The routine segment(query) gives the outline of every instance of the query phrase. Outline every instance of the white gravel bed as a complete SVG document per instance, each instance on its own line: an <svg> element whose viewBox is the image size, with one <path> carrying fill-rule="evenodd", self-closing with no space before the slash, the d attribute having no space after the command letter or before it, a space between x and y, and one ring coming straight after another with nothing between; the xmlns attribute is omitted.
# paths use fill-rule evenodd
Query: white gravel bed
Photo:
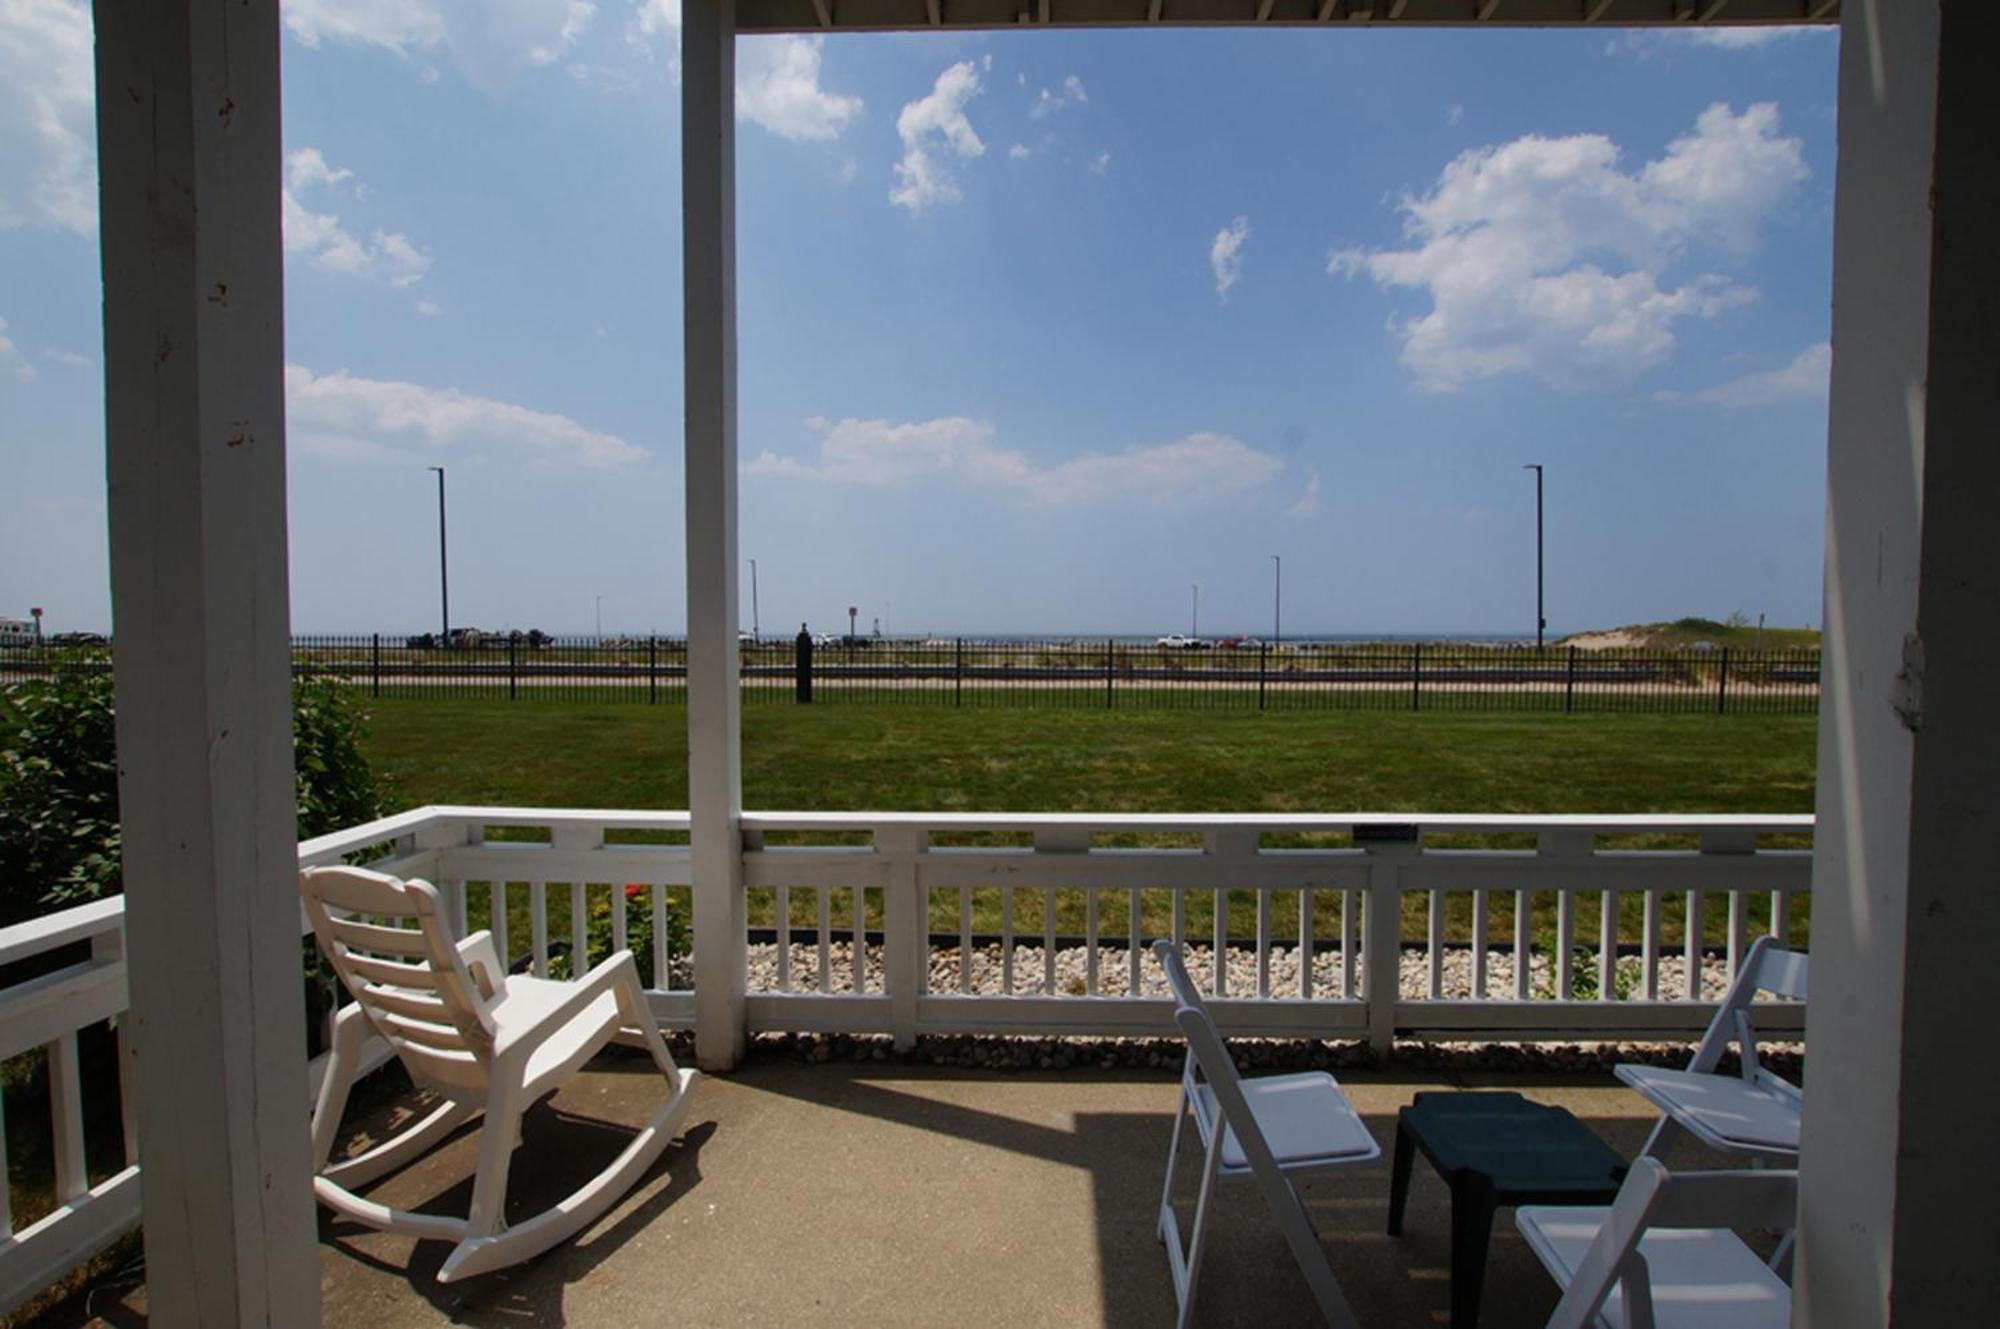
<svg viewBox="0 0 2000 1329"><path fill-rule="evenodd" d="M998 943L970 951L970 992L982 995L1038 995L1049 991L1043 946L1016 942L1010 987ZM838 993L883 992L883 955L879 943L865 946L860 985L854 983L852 941L835 939L827 947L828 990ZM1083 946L1066 946L1055 950L1053 993L1080 997L1091 993L1088 951ZM1440 998L1473 998L1473 955L1468 947L1448 946L1440 958ZM1132 993L1128 948L1100 944L1095 989L1097 995L1122 996ZM1300 951L1296 946L1273 946L1268 957L1270 995L1300 997ZM1338 948L1315 951L1311 959L1313 996L1326 998L1343 996L1344 956ZM1246 997L1259 991L1258 959L1253 950L1233 947L1227 951L1227 994ZM961 954L955 946L930 951L928 990L943 994L961 992ZM779 992L777 945L768 943L749 946L748 989L753 992ZM817 991L821 985L818 945L794 942L790 946L790 991ZM1400 954L1400 994L1406 999L1427 999L1430 991L1427 952L1406 948ZM1510 951L1488 951L1486 993L1491 999L1511 999L1514 993L1514 958ZM1663 954L1656 965L1659 999L1684 999L1687 969L1683 953ZM1536 1000L1554 997L1554 956L1536 950L1529 966L1531 993ZM1614 990L1621 997L1643 998L1643 966L1639 956L1620 956ZM1718 1000L1727 988L1727 967L1721 958L1707 957L1701 967L1701 995L1704 1000ZM1166 981L1153 955L1142 951L1138 994L1165 997ZM1213 947L1196 945L1189 947L1189 968L1204 992L1212 991ZM1595 997L1594 973L1587 981L1580 965L1573 977L1573 993ZM1351 995L1359 996L1365 965L1357 954ZM677 956L675 985L686 982Z"/></svg>

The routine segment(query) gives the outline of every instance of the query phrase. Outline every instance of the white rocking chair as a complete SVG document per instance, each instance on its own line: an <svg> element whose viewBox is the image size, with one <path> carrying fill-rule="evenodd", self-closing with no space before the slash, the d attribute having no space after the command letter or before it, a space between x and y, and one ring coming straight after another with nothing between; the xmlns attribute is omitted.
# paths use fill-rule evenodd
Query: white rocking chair
<svg viewBox="0 0 2000 1329"><path fill-rule="evenodd" d="M664 1151L686 1111L698 1072L677 1068L651 1015L631 952L620 950L579 980L564 982L509 975L486 931L456 942L434 886L352 867L322 867L300 873L305 910L325 955L354 1001L335 1016L331 1059L311 1121L316 1196L329 1209L369 1227L457 1243L435 1277L444 1284L530 1259L575 1234L609 1208ZM667 1081L667 1096L620 1154L596 1176L558 1204L512 1227L504 1219L507 1179L521 1114L614 1040L645 1048ZM416 1124L360 1155L328 1165L345 1105L369 1035L379 1034L393 1047L416 1084L439 1095L444 1103ZM485 1115L469 1214L465 1219L399 1210L363 1198L352 1191L405 1165L482 1111Z"/></svg>

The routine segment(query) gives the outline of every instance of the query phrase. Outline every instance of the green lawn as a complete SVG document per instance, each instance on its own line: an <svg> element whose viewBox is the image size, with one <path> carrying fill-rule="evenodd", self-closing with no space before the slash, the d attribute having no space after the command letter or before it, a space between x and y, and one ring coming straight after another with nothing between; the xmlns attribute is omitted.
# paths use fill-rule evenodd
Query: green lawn
<svg viewBox="0 0 2000 1329"><path fill-rule="evenodd" d="M743 712L745 806L786 810L1618 812L1810 812L1813 802L1815 720L1811 717L1334 712L1281 713L840 707L752 706ZM685 709L676 706L381 700L371 702L368 752L397 807L436 802L643 808L684 808L687 788Z"/></svg>
<svg viewBox="0 0 2000 1329"><path fill-rule="evenodd" d="M1619 812L1809 813L1813 802L1815 722L1809 717L1434 714L1318 712L1280 714L841 707L747 707L743 719L746 806L776 810ZM674 706L383 700L372 704L369 753L398 807L437 802L570 807L680 808L686 803L685 711ZM1041 930L1042 892L1022 891L1015 901L1016 925L1029 934ZM1082 931L1083 893L1057 892L1058 927L1067 934ZM1237 935L1254 929L1255 896L1236 891L1227 902ZM1123 927L1127 897L1108 891L1100 899L1107 936ZM975 895L975 927L998 929L999 891ZM1338 933L1338 899L1328 893L1315 903L1318 935ZM1141 892L1146 927L1154 930L1171 906L1167 892ZM1274 900L1278 936L1296 935L1296 897ZM1629 891L1620 898L1626 937L1636 935L1643 901ZM1211 926L1211 901L1192 896L1188 924L1198 936ZM1511 896L1493 900L1493 936L1511 936ZM1471 899L1453 896L1448 911L1453 935L1465 936ZM1595 938L1597 903L1579 901L1577 937ZM791 900L795 924L812 924L816 899L802 890ZM957 930L955 902L933 900L933 927ZM1680 904L1669 900L1662 923L1668 945L1680 938ZM775 904L765 891L750 900L753 922L769 925ZM834 925L851 926L851 892L833 894ZM1537 931L1553 928L1553 897L1536 897ZM1422 897L1411 896L1410 935L1422 936ZM567 909L553 908L550 935L567 937ZM1702 932L1719 940L1726 921L1711 909ZM864 906L879 923L879 891ZM1796 914L1802 932L1809 910L1802 899Z"/></svg>

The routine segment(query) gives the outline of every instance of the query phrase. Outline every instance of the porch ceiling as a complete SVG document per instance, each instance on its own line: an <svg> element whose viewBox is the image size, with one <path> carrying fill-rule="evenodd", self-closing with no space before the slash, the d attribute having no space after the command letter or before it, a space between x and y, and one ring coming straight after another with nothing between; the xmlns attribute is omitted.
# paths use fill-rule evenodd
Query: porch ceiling
<svg viewBox="0 0 2000 1329"><path fill-rule="evenodd" d="M1539 26L1838 23L1841 0L738 0L736 25L738 33L805 32L826 30L917 31L933 28L988 29L1029 25L1074 27L1240 25L1315 26L1329 24L1424 26L1494 25Z"/></svg>

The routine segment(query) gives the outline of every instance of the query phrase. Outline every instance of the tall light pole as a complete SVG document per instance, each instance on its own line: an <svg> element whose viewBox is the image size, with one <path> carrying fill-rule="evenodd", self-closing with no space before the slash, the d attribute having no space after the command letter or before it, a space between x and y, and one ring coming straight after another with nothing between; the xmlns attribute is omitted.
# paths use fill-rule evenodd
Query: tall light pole
<svg viewBox="0 0 2000 1329"><path fill-rule="evenodd" d="M598 594L594 596L595 604L596 638L600 644L603 638L602 625L602 595Z"/></svg>
<svg viewBox="0 0 2000 1329"><path fill-rule="evenodd" d="M1543 505L1543 464L1525 464L1522 468L1535 471L1536 495L1536 554L1537 622L1536 641L1538 653L1543 647L1546 624L1544 605Z"/></svg>
<svg viewBox="0 0 2000 1329"><path fill-rule="evenodd" d="M440 644L447 647L450 643L448 600L448 575L447 566L445 469L441 466L433 466L426 468L436 473L438 490L438 523L441 603L441 625Z"/></svg>
<svg viewBox="0 0 2000 1329"><path fill-rule="evenodd" d="M749 564L752 576L753 622L753 641L761 637L758 614L757 559L749 559Z"/></svg>
<svg viewBox="0 0 2000 1329"><path fill-rule="evenodd" d="M1282 566L1280 554L1271 555L1274 565L1274 613L1273 646L1277 646L1281 641L1281 578Z"/></svg>
<svg viewBox="0 0 2000 1329"><path fill-rule="evenodd" d="M1198 637L1199 585L1194 583L1191 588L1192 592L1191 624L1190 637Z"/></svg>

